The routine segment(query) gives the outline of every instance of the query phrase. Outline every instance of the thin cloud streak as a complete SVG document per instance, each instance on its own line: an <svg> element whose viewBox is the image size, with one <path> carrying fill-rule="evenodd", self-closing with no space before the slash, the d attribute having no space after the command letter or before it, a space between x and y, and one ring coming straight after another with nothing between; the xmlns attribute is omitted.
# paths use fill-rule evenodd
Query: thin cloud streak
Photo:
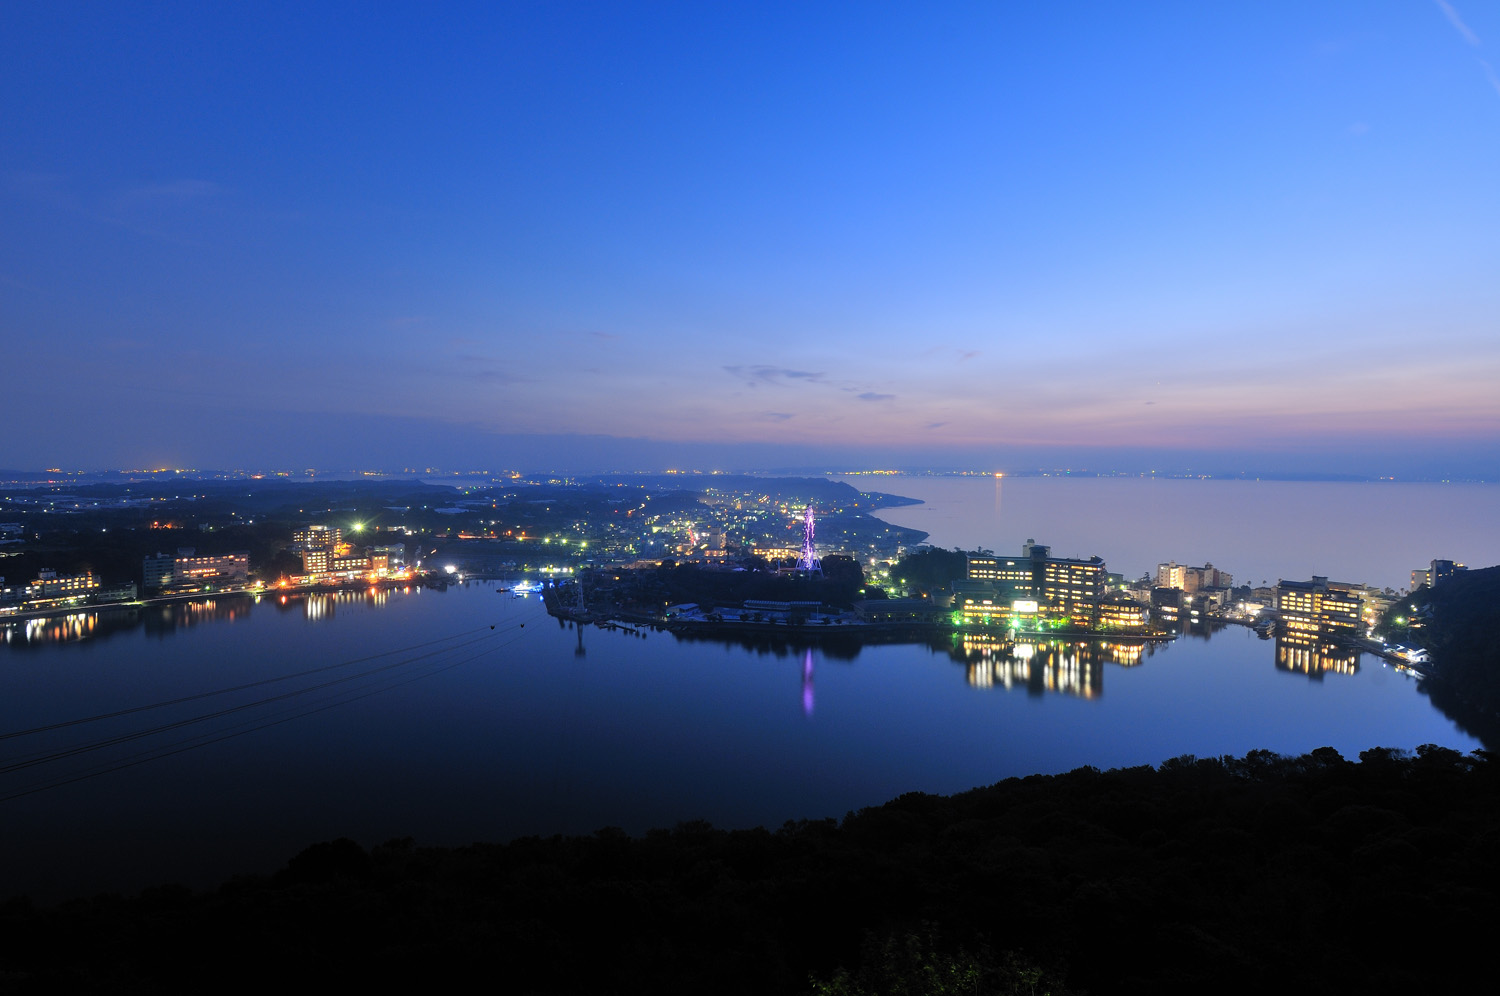
<svg viewBox="0 0 1500 996"><path fill-rule="evenodd" d="M744 377L753 385L757 382L771 384L780 384L786 381L803 381L811 383L822 383L825 377L824 373L798 370L768 365L755 365L747 367L740 365L723 366L723 370L736 377Z"/></svg>
<svg viewBox="0 0 1500 996"><path fill-rule="evenodd" d="M1462 35L1469 44L1475 47L1481 47L1481 42L1477 35L1466 25L1454 7L1446 0L1434 0L1455 29Z"/></svg>
<svg viewBox="0 0 1500 996"><path fill-rule="evenodd" d="M1497 93L1500 96L1500 76L1498 76L1490 63L1484 60L1479 60L1488 80Z"/></svg>

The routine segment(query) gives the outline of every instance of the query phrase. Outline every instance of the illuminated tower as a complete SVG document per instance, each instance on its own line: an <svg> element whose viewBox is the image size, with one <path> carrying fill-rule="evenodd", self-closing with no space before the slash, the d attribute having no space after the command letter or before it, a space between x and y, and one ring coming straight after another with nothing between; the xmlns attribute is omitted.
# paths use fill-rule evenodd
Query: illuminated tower
<svg viewBox="0 0 1500 996"><path fill-rule="evenodd" d="M804 519L804 535L802 551L797 565L800 569L812 572L819 572L821 567L815 548L815 535L814 514L811 504L805 508Z"/></svg>

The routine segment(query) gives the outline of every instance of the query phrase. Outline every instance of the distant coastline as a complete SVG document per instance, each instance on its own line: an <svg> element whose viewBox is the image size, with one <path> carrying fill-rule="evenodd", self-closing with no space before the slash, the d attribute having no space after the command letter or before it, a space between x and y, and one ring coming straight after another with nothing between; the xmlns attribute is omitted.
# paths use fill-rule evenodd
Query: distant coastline
<svg viewBox="0 0 1500 996"><path fill-rule="evenodd" d="M463 488L518 479L575 482L605 477L638 478L666 476L660 471L645 471L629 474L601 474L552 471L500 472L474 469L418 472L407 470L364 471L331 469L317 471L176 469L171 470L63 469L47 470L0 468L0 486L22 487L67 484L132 483L173 480L198 481L270 481L291 485L307 483L397 481ZM1279 470L1158 470L1078 467L976 468L829 469L825 466L741 470L728 474L718 471L674 472L683 480L719 477L806 478L882 476L942 477L992 477L1000 474L1007 478L1130 478L1175 480L1325 482L1397 484L1500 484L1500 477L1459 474L1365 474Z"/></svg>

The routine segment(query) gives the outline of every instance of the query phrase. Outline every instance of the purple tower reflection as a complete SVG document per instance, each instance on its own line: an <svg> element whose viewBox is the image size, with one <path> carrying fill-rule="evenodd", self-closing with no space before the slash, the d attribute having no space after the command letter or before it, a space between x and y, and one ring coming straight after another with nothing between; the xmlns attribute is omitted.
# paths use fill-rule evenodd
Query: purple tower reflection
<svg viewBox="0 0 1500 996"><path fill-rule="evenodd" d="M810 648L805 651L802 673L802 703L805 716L811 717L814 710L813 665L813 652Z"/></svg>

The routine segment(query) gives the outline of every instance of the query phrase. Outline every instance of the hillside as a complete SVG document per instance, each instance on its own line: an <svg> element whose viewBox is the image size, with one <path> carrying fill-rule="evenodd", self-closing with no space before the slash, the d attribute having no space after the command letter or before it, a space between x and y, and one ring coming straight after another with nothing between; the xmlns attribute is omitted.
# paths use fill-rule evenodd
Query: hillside
<svg viewBox="0 0 1500 996"><path fill-rule="evenodd" d="M301 986L452 988L469 974L514 993L982 993L1424 992L1466 989L1465 978L1486 969L1500 874L1500 771L1487 758L1426 746L1411 757L1375 748L1352 764L1327 747L1304 757L1180 758L1152 767L1012 779L951 797L910 794L837 820L789 823L778 830L723 831L694 822L632 838L620 831L439 849L396 840L368 851L347 840L314 845L275 876L237 879L206 895L167 885L131 899L104 896L40 910L21 899L0 905L0 974L9 992L260 990L297 978Z"/></svg>
<svg viewBox="0 0 1500 996"><path fill-rule="evenodd" d="M1426 647L1432 654L1432 676L1421 685L1437 706L1490 747L1500 744L1500 566L1457 573L1435 587L1425 587L1393 606L1377 630L1394 641L1412 643Z"/></svg>

